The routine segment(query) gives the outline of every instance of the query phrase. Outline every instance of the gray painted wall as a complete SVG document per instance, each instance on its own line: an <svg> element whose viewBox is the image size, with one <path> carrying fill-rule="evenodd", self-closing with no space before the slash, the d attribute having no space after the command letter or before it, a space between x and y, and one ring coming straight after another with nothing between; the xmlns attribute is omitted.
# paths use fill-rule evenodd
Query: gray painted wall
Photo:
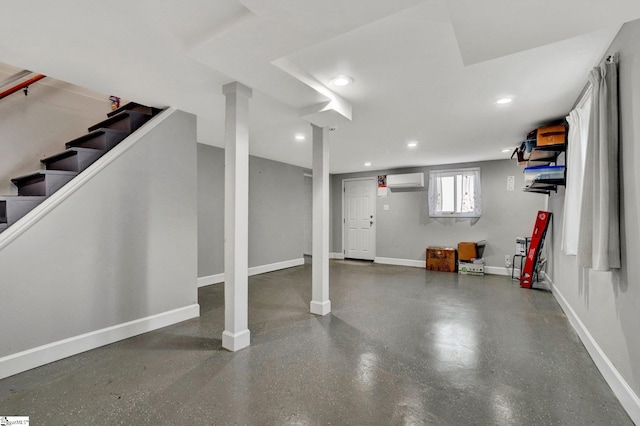
<svg viewBox="0 0 640 426"><path fill-rule="evenodd" d="M202 144L197 144L198 182L198 276L202 277L217 274L224 273L224 149Z"/></svg>
<svg viewBox="0 0 640 426"><path fill-rule="evenodd" d="M3 319L0 323L0 357L86 333L197 303L196 267L197 263L196 121L193 115L177 111L32 226L0 250L0 295L0 311Z"/></svg>
<svg viewBox="0 0 640 426"><path fill-rule="evenodd" d="M305 206L304 169L287 164L251 156L249 166L249 268L302 258L304 249L304 223ZM224 149L198 144L198 276L202 277L224 273Z"/></svg>
<svg viewBox="0 0 640 426"><path fill-rule="evenodd" d="M332 192L332 214L334 226L332 230L332 252L342 253L342 181L347 178L370 177L385 174L425 172L425 189L390 190L387 197L377 197L376 204L377 227L376 234L376 256L401 259L424 260L426 255L425 250L427 246L456 246L459 241L488 240L484 255L487 266L505 267L505 255L514 255L516 236L531 236L537 210L544 210L546 196L520 191L524 184L523 168L514 161L502 160L474 163L457 164L434 167L424 167L375 171L349 174L333 175ZM481 171L483 203L483 215L478 219L430 218L428 214L428 174L430 169L446 169L480 167ZM516 176L516 191L506 191L507 176ZM389 205L389 211L382 210L384 203Z"/></svg>
<svg viewBox="0 0 640 426"><path fill-rule="evenodd" d="M602 350L636 394L640 396L640 341L638 329L640 322L640 290L637 263L640 258L640 224L638 219L640 210L640 179L638 175L640 126L640 20L624 25L617 37L608 50L608 54L619 52L619 98L621 131L620 150L622 269L609 272L597 272L578 268L575 256L565 256L561 250L562 220L564 197L564 191L550 199L550 206L555 216L553 223L553 253L549 274L558 291L562 294Z"/></svg>
<svg viewBox="0 0 640 426"><path fill-rule="evenodd" d="M250 159L249 190L249 267L271 264L284 261L303 258L303 254L304 179L303 168L252 156Z"/></svg>
<svg viewBox="0 0 640 426"><path fill-rule="evenodd" d="M2 159L0 163L0 195L13 195L17 193L16 188L9 179L30 173L39 169L41 159L64 150L64 143L86 133L88 127L106 118L106 114L111 111L107 95L103 99L79 94L72 86L47 78L30 86L29 95L25 97L21 91L0 100L0 151ZM0 81L11 74L0 72ZM59 88L46 85L55 83Z"/></svg>

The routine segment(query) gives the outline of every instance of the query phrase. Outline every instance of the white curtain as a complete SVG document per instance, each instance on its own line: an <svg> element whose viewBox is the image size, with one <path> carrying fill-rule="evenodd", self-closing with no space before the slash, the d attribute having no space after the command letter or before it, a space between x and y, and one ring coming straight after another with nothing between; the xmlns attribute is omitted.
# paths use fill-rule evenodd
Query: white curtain
<svg viewBox="0 0 640 426"><path fill-rule="evenodd" d="M590 84L577 106L567 117L569 125L568 144L566 156L566 186L563 215L562 251L567 255L577 255L578 243L580 210L581 204L587 141L592 88Z"/></svg>
<svg viewBox="0 0 640 426"><path fill-rule="evenodd" d="M482 194L481 185L480 168L470 170L463 174L463 193L465 198L463 202L466 206L463 211L468 211L475 217L480 217L482 214Z"/></svg>
<svg viewBox="0 0 640 426"><path fill-rule="evenodd" d="M620 268L619 201L618 151L618 96L617 65L614 57L602 65L593 69L590 74L590 82L592 86L592 99L581 205L579 231L577 260L578 266L605 272L613 268Z"/></svg>
<svg viewBox="0 0 640 426"><path fill-rule="evenodd" d="M429 186L428 190L429 210L429 216L434 217L441 216L442 202L442 183L439 172L430 171L429 176Z"/></svg>

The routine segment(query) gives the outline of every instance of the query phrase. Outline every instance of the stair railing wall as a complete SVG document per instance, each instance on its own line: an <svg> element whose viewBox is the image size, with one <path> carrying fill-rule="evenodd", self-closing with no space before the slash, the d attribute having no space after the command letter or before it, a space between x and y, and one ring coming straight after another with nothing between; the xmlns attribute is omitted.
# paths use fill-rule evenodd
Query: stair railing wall
<svg viewBox="0 0 640 426"><path fill-rule="evenodd" d="M30 87L29 95L25 96L19 92L0 100L0 151L2 159L0 163L0 195L17 195L17 188L12 184L11 179L37 169L39 160L60 150L61 144L76 137L86 131L88 126L99 121L111 108L107 95L101 98L90 93L85 94L78 88L67 84L61 85L54 79L48 78Z"/></svg>
<svg viewBox="0 0 640 426"><path fill-rule="evenodd" d="M0 347L0 378L109 343L198 316L197 291L197 196L196 119L193 115L171 109L162 113L97 160L75 179L56 192L0 235L0 291L4 296L0 302L0 309L11 321L0 325L0 341L12 343Z"/></svg>

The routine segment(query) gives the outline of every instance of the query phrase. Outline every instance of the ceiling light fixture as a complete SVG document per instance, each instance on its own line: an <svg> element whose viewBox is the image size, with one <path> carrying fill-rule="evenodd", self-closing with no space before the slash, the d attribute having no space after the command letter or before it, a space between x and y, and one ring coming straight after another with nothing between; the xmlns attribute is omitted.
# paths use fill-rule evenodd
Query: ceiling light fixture
<svg viewBox="0 0 640 426"><path fill-rule="evenodd" d="M411 141L407 143L407 147L412 148L413 148L417 147L418 143L415 141Z"/></svg>
<svg viewBox="0 0 640 426"><path fill-rule="evenodd" d="M350 77L345 75L340 75L335 77L331 80L331 84L335 86L342 87L349 85L353 83L353 78Z"/></svg>
<svg viewBox="0 0 640 426"><path fill-rule="evenodd" d="M364 166L368 167L372 165L372 163L370 162L366 162L365 161Z"/></svg>
<svg viewBox="0 0 640 426"><path fill-rule="evenodd" d="M503 153L507 153L511 152L511 149L509 148L504 148L506 149L502 149L501 152Z"/></svg>
<svg viewBox="0 0 640 426"><path fill-rule="evenodd" d="M304 141L306 139L305 135L301 134L296 134L295 136L295 140L298 141Z"/></svg>
<svg viewBox="0 0 640 426"><path fill-rule="evenodd" d="M502 105L511 103L513 100L513 98L509 97L505 97L503 98L498 99L494 102L497 104Z"/></svg>

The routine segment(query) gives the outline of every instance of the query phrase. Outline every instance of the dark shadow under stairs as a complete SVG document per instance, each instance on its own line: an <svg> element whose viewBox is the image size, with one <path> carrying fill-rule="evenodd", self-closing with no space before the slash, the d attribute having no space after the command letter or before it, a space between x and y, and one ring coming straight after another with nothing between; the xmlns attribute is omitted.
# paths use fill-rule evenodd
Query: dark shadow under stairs
<svg viewBox="0 0 640 426"><path fill-rule="evenodd" d="M0 196L0 233L16 222L43 201L91 165L95 161L130 135L162 110L157 108L149 107L132 102L107 114L107 119L89 128L88 134L66 143L66 150L48 157L41 160L41 169L30 174L10 179L18 188L18 196Z"/></svg>

